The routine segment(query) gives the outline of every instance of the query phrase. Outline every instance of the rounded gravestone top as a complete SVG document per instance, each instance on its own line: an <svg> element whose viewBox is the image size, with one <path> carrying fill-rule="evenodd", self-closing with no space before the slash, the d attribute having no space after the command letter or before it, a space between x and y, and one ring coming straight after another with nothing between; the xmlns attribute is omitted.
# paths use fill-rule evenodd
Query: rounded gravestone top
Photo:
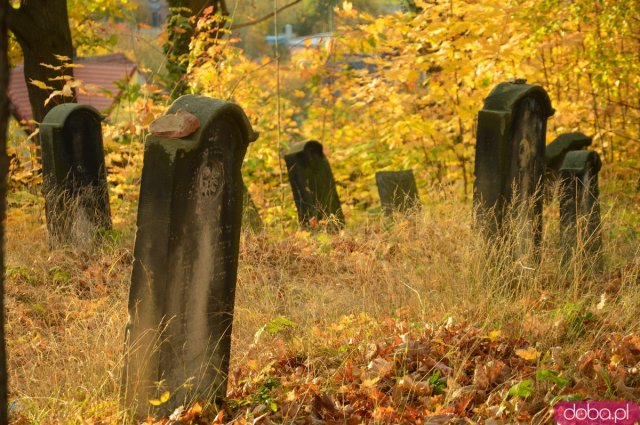
<svg viewBox="0 0 640 425"><path fill-rule="evenodd" d="M183 95L173 102L166 114L174 114L181 110L186 111L196 116L200 123L200 127L193 133L183 138L185 140L199 143L203 134L213 122L223 116L229 116L235 120L241 130L243 138L249 143L257 140L259 134L253 130L249 120L242 108L233 102L224 101L204 96L194 95ZM161 135L156 137L162 138Z"/></svg>
<svg viewBox="0 0 640 425"><path fill-rule="evenodd" d="M319 156L323 156L323 147L321 143L315 140L310 140L304 142L294 143L290 148L287 155L295 155L304 152L310 154L314 154Z"/></svg>
<svg viewBox="0 0 640 425"><path fill-rule="evenodd" d="M595 171L598 172L601 168L602 163L599 155L595 151L582 150L568 152L564 158L560 171L567 171L579 173L585 172L590 163L595 167Z"/></svg>
<svg viewBox="0 0 640 425"><path fill-rule="evenodd" d="M68 117L72 114L79 111L87 112L94 116L98 121L102 121L104 117L97 109L90 105L74 103L64 103L66 104L57 105L48 112L39 126L47 126L57 128L62 128L64 125Z"/></svg>
<svg viewBox="0 0 640 425"><path fill-rule="evenodd" d="M495 86L485 100L483 110L507 111L510 112L514 111L519 103L525 98L533 96L539 98L544 109L545 119L551 116L556 112L552 107L550 98L546 91L540 85L529 84L523 83L522 80L515 80L512 82L503 82Z"/></svg>

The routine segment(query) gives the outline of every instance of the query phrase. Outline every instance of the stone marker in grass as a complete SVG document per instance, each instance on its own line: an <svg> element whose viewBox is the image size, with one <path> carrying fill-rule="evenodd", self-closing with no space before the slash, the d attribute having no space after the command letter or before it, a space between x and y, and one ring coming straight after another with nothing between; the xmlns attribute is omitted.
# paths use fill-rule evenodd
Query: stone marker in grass
<svg viewBox="0 0 640 425"><path fill-rule="evenodd" d="M545 147L545 159L547 170L558 173L560 168L567 153L573 151L581 150L591 145L592 141L592 138L580 132L575 132L571 133L565 133L560 135Z"/></svg>
<svg viewBox="0 0 640 425"><path fill-rule="evenodd" d="M593 151L581 150L567 153L559 170L561 178L560 201L560 222L561 240L564 252L563 261L567 262L577 253L582 253L595 264L599 264L599 254L602 245L601 238L601 220L599 202L598 174L601 167L601 161L599 155Z"/></svg>
<svg viewBox="0 0 640 425"><path fill-rule="evenodd" d="M111 229L111 223L109 198L106 175L101 124L103 117L96 109L88 105L74 104L69 103L56 106L44 118L40 126L43 170L43 186L47 224L51 246L69 243L78 246L89 246L100 229Z"/></svg>
<svg viewBox="0 0 640 425"><path fill-rule="evenodd" d="M385 215L391 215L395 212L406 212L420 207L420 203L415 178L412 170L403 170L401 171L384 171L376 172L375 176L382 207Z"/></svg>
<svg viewBox="0 0 640 425"><path fill-rule="evenodd" d="M324 154L322 145L318 142L313 140L294 145L285 156L288 175L297 209L299 222L304 228L317 228L320 223L326 221L326 228L335 230L344 226L344 217L336 188L336 184L328 161Z"/></svg>
<svg viewBox="0 0 640 425"><path fill-rule="evenodd" d="M243 110L236 104L188 94L176 100L167 113L155 126L159 135L152 134L146 139L137 222L137 229L129 304L129 320L126 331L126 356L123 377L125 406L133 410L137 418L146 418L147 414L166 415L179 406L194 400L217 400L225 396L228 371L243 203L243 187L241 167L248 144L257 138Z"/></svg>
<svg viewBox="0 0 640 425"><path fill-rule="evenodd" d="M542 190L545 161L546 120L554 113L549 97L545 90L537 85L526 84L524 80L515 80L511 82L498 84L485 100L483 109L479 111L475 163L474 203L480 224L492 235L498 234L507 222L512 224L508 227L517 233L518 244L522 252L530 250L532 242L537 247L541 241L542 231Z"/></svg>

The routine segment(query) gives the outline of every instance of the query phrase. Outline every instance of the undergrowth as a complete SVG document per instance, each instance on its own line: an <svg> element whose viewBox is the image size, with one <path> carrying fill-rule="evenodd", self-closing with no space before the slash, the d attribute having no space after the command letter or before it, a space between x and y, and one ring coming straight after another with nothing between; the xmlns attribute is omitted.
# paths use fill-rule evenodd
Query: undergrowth
<svg viewBox="0 0 640 425"><path fill-rule="evenodd" d="M389 219L364 213L351 217L346 229L337 234L270 228L259 234L246 231L242 234L227 404L217 407L193 405L175 414L186 423L424 423L453 423L463 417L471 423L493 420L543 423L550 420L549 407L558 400L579 398L636 399L640 396L639 273L638 237L640 209L633 183L605 174L602 188L603 236L603 270L590 269L588 258L563 265L558 238L558 206L546 204L544 241L538 263L510 257L498 245L481 237L472 225L471 204L435 188L421 193L424 208L416 214ZM119 402L120 375L135 226L135 204L113 208L115 228L104 236L102 245L87 253L69 247L49 250L42 198L35 188L21 188L10 193L7 227L7 328L11 397L10 413L13 423L121 423L126 420Z"/></svg>

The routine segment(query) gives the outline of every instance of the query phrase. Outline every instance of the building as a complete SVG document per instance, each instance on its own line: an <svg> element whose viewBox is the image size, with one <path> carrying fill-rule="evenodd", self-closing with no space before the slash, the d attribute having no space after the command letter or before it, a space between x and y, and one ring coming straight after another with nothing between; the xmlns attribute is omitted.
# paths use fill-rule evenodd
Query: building
<svg viewBox="0 0 640 425"><path fill-rule="evenodd" d="M74 79L82 82L88 90L80 90L77 95L77 102L93 106L102 113L107 112L120 96L124 88L136 74L137 66L122 53L115 53L106 55L82 58L75 58L74 63L82 66L74 68ZM28 95L27 86L24 74L24 67L21 62L10 73L8 92L12 114L19 122L24 123L31 127L32 113Z"/></svg>

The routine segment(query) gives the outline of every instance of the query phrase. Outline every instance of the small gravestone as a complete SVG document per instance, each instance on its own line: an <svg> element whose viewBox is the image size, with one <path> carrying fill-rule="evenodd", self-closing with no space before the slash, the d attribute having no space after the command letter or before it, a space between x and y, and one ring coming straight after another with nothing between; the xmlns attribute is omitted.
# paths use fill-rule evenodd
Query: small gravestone
<svg viewBox="0 0 640 425"><path fill-rule="evenodd" d="M567 153L560 168L561 183L560 206L560 221L561 241L564 252L563 259L565 263L578 252L582 252L596 262L601 248L601 222L599 200L598 174L601 167L601 161L599 155L592 151L581 150Z"/></svg>
<svg viewBox="0 0 640 425"><path fill-rule="evenodd" d="M255 233L261 232L263 228L262 220L260 216L259 211L252 199L251 195L245 185L243 185L243 227L250 230Z"/></svg>
<svg viewBox="0 0 640 425"><path fill-rule="evenodd" d="M541 241L542 231L542 190L545 161L545 140L547 119L554 114L549 97L545 90L537 85L525 84L525 80L515 80L511 82L498 84L485 100L483 109L479 111L475 163L474 202L480 224L492 235L509 233L502 230L506 223L510 223L509 228L517 232L519 251L524 252L530 250L530 245L538 246Z"/></svg>
<svg viewBox="0 0 640 425"><path fill-rule="evenodd" d="M44 118L40 126L43 169L43 185L47 223L51 246L69 243L76 245L86 246L92 242L97 230L111 228L110 207L105 165L101 124L103 116L92 106L71 103L55 106Z"/></svg>
<svg viewBox="0 0 640 425"><path fill-rule="evenodd" d="M391 215L395 212L406 212L420 207L420 203L415 178L412 170L403 170L401 171L386 171L376 172L375 176L382 207L385 215Z"/></svg>
<svg viewBox="0 0 640 425"><path fill-rule="evenodd" d="M257 138L243 110L236 104L188 94L175 101L165 116L164 125L154 126L166 136L151 135L146 139L137 222L137 229L129 304L129 320L126 331L126 355L123 382L125 407L133 410L137 418L146 418L147 414L166 416L175 408L195 400L215 401L225 396L230 353L232 324L243 204L243 188L241 166L249 143Z"/></svg>
<svg viewBox="0 0 640 425"><path fill-rule="evenodd" d="M336 188L336 184L329 163L324 154L322 145L316 141L308 141L293 146L285 156L289 179L297 209L299 222L304 228L312 228L317 227L319 223L325 220L328 222L327 228L336 230L344 226L344 218Z"/></svg>
<svg viewBox="0 0 640 425"><path fill-rule="evenodd" d="M545 160L547 169L553 172L558 173L566 154L571 151L581 150L591 145L592 141L592 138L580 132L575 132L571 133L565 133L560 135L545 147Z"/></svg>

